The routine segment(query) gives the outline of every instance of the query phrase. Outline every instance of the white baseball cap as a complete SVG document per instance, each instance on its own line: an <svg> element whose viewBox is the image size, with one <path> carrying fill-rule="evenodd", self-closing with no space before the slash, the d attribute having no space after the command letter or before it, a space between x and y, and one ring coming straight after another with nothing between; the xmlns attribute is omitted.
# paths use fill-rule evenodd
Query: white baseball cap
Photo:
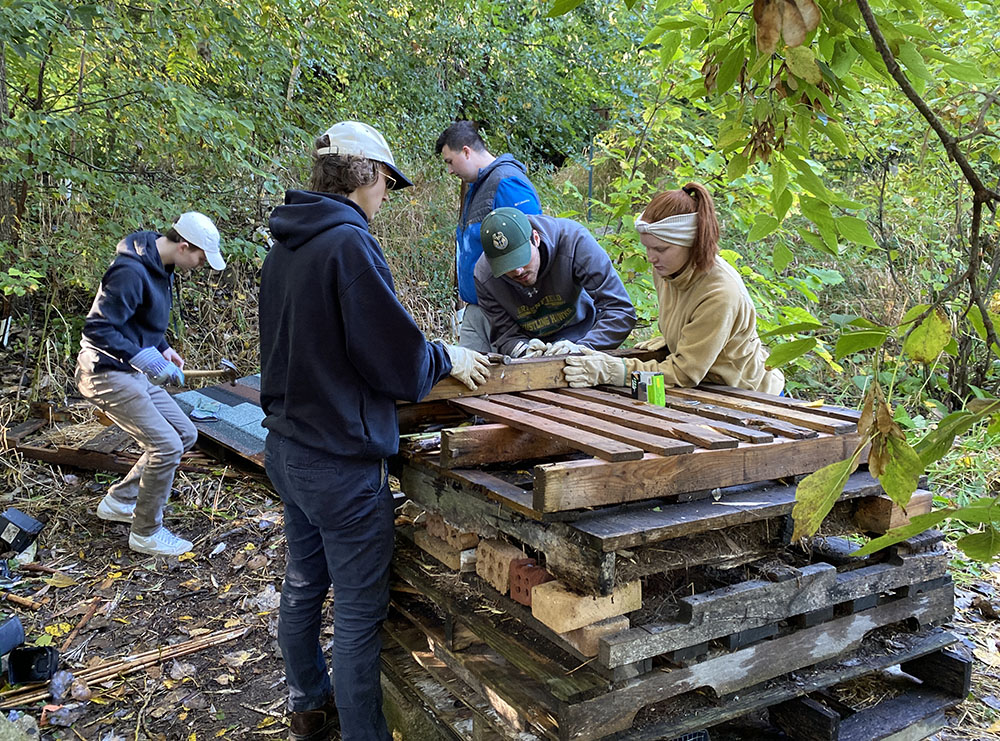
<svg viewBox="0 0 1000 741"><path fill-rule="evenodd" d="M383 163L389 168L396 180L393 190L413 186L412 182L402 174L395 164L393 156L384 137L374 128L362 122L344 121L333 125L324 133L329 138L330 146L321 148L316 151L318 156L339 154L360 156Z"/></svg>
<svg viewBox="0 0 1000 741"><path fill-rule="evenodd" d="M221 254L220 247L220 235L215 225L208 217L201 213L192 211L183 213L173 225L173 229L190 244L204 251L209 264L213 269L221 271L225 268L226 263Z"/></svg>

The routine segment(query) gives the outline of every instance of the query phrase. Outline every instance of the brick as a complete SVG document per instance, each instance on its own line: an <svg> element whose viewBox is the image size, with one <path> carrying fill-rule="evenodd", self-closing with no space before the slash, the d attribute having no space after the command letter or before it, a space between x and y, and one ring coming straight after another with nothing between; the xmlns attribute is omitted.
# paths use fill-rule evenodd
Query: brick
<svg viewBox="0 0 1000 741"><path fill-rule="evenodd" d="M627 616L619 615L599 621L590 625L562 634L562 638L568 642L581 654L588 657L597 656L600 638L618 633L629 628L631 624Z"/></svg>
<svg viewBox="0 0 1000 741"><path fill-rule="evenodd" d="M533 616L558 633L564 633L616 615L622 615L640 608L642 601L641 582L637 580L616 587L612 594L605 596L584 595L573 592L557 580L535 586L532 592L532 612Z"/></svg>
<svg viewBox="0 0 1000 741"><path fill-rule="evenodd" d="M537 565L534 559L516 559L510 563L510 593L513 600L530 607L532 603L532 591L535 586L554 580L554 577L545 569Z"/></svg>
<svg viewBox="0 0 1000 741"><path fill-rule="evenodd" d="M475 563L476 549L463 549L454 548L444 541L431 535L425 529L416 529L414 533L414 543L423 550L452 570L464 572L473 570Z"/></svg>
<svg viewBox="0 0 1000 741"><path fill-rule="evenodd" d="M441 515L436 513L428 513L426 524L428 534L442 540L452 547L461 550L477 547L479 540L479 535L473 532L463 531L445 521Z"/></svg>
<svg viewBox="0 0 1000 741"><path fill-rule="evenodd" d="M524 554L521 549L500 540L490 539L480 541L476 551L477 556L476 573L500 593L505 595L509 592L510 564L512 560L524 558Z"/></svg>

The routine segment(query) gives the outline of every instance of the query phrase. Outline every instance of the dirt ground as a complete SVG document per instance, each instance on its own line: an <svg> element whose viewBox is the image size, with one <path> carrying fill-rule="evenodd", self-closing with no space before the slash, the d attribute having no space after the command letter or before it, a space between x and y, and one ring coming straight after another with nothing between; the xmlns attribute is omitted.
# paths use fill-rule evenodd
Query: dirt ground
<svg viewBox="0 0 1000 741"><path fill-rule="evenodd" d="M179 474L165 521L172 530L196 542L192 555L167 559L142 556L127 549L127 526L98 519L92 512L115 475L71 470L26 461L4 452L0 510L12 506L47 521L39 537L34 561L59 573L41 573L12 569L12 581L0 582L0 588L46 603L36 611L0 602L0 613L18 615L24 624L28 643L62 646L80 621L96 603L96 610L62 654L63 666L78 675L104 662L118 661L151 649L162 649L168 657L125 676L89 685L90 701L67 699L61 709L46 709L40 739L117 741L284 738L284 678L276 641L277 607L282 576L284 544L279 503L260 475ZM938 736L943 741L959 739L1000 739L1000 576L986 568L974 578L957 573L960 585L953 629L976 656L973 695L950 716L952 727ZM237 629L246 629L242 636L172 659L168 652L185 642ZM41 722L42 701L24 701L15 708ZM8 686L0 694L7 710L17 697ZM325 638L332 639L330 614Z"/></svg>

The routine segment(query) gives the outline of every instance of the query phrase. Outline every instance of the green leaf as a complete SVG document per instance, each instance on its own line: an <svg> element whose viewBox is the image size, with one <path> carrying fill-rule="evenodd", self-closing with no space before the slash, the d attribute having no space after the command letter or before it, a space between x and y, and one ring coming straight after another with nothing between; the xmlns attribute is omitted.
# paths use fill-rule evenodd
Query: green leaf
<svg viewBox="0 0 1000 741"><path fill-rule="evenodd" d="M547 15L547 17L556 17L567 13L574 9L581 4L582 4L583 0L556 0Z"/></svg>
<svg viewBox="0 0 1000 741"><path fill-rule="evenodd" d="M917 48L912 42L904 41L900 43L897 58L904 64L911 75L926 81L933 81L933 77L927 69L925 65L924 61Z"/></svg>
<svg viewBox="0 0 1000 741"><path fill-rule="evenodd" d="M942 14L955 20L966 21L967 19L965 14L961 7L947 0L927 0L930 4L939 10Z"/></svg>
<svg viewBox="0 0 1000 741"><path fill-rule="evenodd" d="M774 268L777 273L782 273L793 260L794 258L792 251L783 243L779 242L774 249L772 257L772 263Z"/></svg>
<svg viewBox="0 0 1000 741"><path fill-rule="evenodd" d="M800 207L802 214L816 225L824 242L828 248L836 253L836 249L838 244L835 220L830 211L829 205L820 199L803 196L800 200Z"/></svg>
<svg viewBox="0 0 1000 741"><path fill-rule="evenodd" d="M665 25L657 24L647 34L640 44L640 46L646 46L656 41L662 36L666 29Z"/></svg>
<svg viewBox="0 0 1000 741"><path fill-rule="evenodd" d="M905 440L889 435L886 440L888 456L884 473L880 478L880 482L887 495L897 504L902 507L906 506L917 487L919 478L924 473L924 466L919 456Z"/></svg>
<svg viewBox="0 0 1000 741"><path fill-rule="evenodd" d="M813 84L819 84L822 80L822 72L811 49L806 46L798 46L787 49L785 62L790 71L796 76Z"/></svg>
<svg viewBox="0 0 1000 741"><path fill-rule="evenodd" d="M785 191L788 183L788 173L786 167L781 162L777 162L771 167L772 187L772 194L777 193L779 194ZM774 198L773 194L772 199Z"/></svg>
<svg viewBox="0 0 1000 741"><path fill-rule="evenodd" d="M793 199L792 193L787 190L782 190L776 200L772 191L772 206L776 217L779 221L783 221L792 203Z"/></svg>
<svg viewBox="0 0 1000 741"><path fill-rule="evenodd" d="M794 525L793 542L812 535L816 532L840 495L849 476L856 470L860 451L855 451L853 456L845 460L830 464L805 477L796 488L796 502L792 511Z"/></svg>
<svg viewBox="0 0 1000 741"><path fill-rule="evenodd" d="M967 505L953 510L950 514L951 518L967 524L984 524L996 521L1000 515L1000 511L997 507L997 499L984 497L972 501Z"/></svg>
<svg viewBox="0 0 1000 741"><path fill-rule="evenodd" d="M918 326L910 332L903 344L903 351L917 362L930 363L937 359L951 339L951 324L943 309L938 308L925 317Z"/></svg>
<svg viewBox="0 0 1000 741"><path fill-rule="evenodd" d="M777 368L799 357L813 349L817 343L817 339L813 337L800 339L778 345L772 348L765 364L767 369Z"/></svg>
<svg viewBox="0 0 1000 741"><path fill-rule="evenodd" d="M990 525L983 532L970 534L959 539L956 544L968 557L978 561L989 562L995 559L1000 553L1000 534L994 526Z"/></svg>
<svg viewBox="0 0 1000 741"><path fill-rule="evenodd" d="M850 150L850 146L846 136L840 126L831 120L819 128L830 140L836 147L840 153L847 154Z"/></svg>
<svg viewBox="0 0 1000 741"><path fill-rule="evenodd" d="M959 410L948 415L941 420L935 429L930 431L919 441L914 445L914 449L920 457L924 468L943 457L951 448L955 437L968 431L982 417L965 410Z"/></svg>
<svg viewBox="0 0 1000 741"><path fill-rule="evenodd" d="M797 322L780 326L759 335L761 340L774 336L793 334L806 331L811 331L822 328L823 324L816 322Z"/></svg>
<svg viewBox="0 0 1000 741"><path fill-rule="evenodd" d="M831 255L836 256L839 254L836 248L831 249L821 237L813 232L803 229L799 229L798 234L805 242L816 249Z"/></svg>
<svg viewBox="0 0 1000 741"><path fill-rule="evenodd" d="M830 195L822 181L805 160L792 159L791 162L797 171L795 181L811 194L826 201L830 201Z"/></svg>
<svg viewBox="0 0 1000 741"><path fill-rule="evenodd" d="M720 67L716 79L716 89L718 93L722 93L726 92L731 88L744 64L746 58L743 45L737 45L727 57L720 63Z"/></svg>
<svg viewBox="0 0 1000 741"><path fill-rule="evenodd" d="M850 555L857 557L866 556L919 534L937 525L954 511L950 508L944 508L928 513L913 517L907 525L889 530L886 534L878 538L874 539Z"/></svg>
<svg viewBox="0 0 1000 741"><path fill-rule="evenodd" d="M672 61L681 43L682 39L680 32L676 31L672 31L671 33L667 34L662 38L661 43L660 55L661 65L665 67Z"/></svg>
<svg viewBox="0 0 1000 741"><path fill-rule="evenodd" d="M725 149L735 143L740 142L746 137L747 131L737 124L729 128L721 130L716 143L717 149Z"/></svg>
<svg viewBox="0 0 1000 741"><path fill-rule="evenodd" d="M958 80L970 83L988 83L987 79L979 67L969 64L947 64L943 66L942 70L951 77Z"/></svg>
<svg viewBox="0 0 1000 741"><path fill-rule="evenodd" d="M747 239L750 242L758 241L770 234L778 227L779 223L775 217L765 214L759 214L748 234Z"/></svg>
<svg viewBox="0 0 1000 741"><path fill-rule="evenodd" d="M727 180L731 182L741 177L746 173L748 165L747 157L741 153L735 153L729 161L727 168Z"/></svg>
<svg viewBox="0 0 1000 741"><path fill-rule="evenodd" d="M846 240L853 243L875 248L877 246L869 231L865 221L856 217L846 216L835 218L835 221L838 233Z"/></svg>
<svg viewBox="0 0 1000 741"><path fill-rule="evenodd" d="M885 342L888 332L884 330L862 330L854 332L846 332L839 337L835 347L834 357L838 360L861 351L879 347Z"/></svg>

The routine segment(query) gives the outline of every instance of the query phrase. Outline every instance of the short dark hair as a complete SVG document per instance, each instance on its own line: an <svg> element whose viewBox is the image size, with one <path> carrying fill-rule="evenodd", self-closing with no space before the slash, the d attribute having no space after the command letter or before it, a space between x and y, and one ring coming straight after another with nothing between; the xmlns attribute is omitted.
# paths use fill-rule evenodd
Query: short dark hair
<svg viewBox="0 0 1000 741"><path fill-rule="evenodd" d="M191 246L200 249L200 246L196 245L181 235L172 227L166 232L165 237L170 241L176 243L186 242Z"/></svg>
<svg viewBox="0 0 1000 741"><path fill-rule="evenodd" d="M316 139L311 172L308 187L312 191L346 196L361 187L372 184L377 180L379 172L379 162L355 155L317 155L315 151L330 146L329 138L324 134Z"/></svg>
<svg viewBox="0 0 1000 741"><path fill-rule="evenodd" d="M451 124L439 137L435 146L435 154L441 154L444 146L448 146L450 150L457 151L466 146L475 151L486 151L485 145L479 134L478 127L474 121L466 120L459 120Z"/></svg>

